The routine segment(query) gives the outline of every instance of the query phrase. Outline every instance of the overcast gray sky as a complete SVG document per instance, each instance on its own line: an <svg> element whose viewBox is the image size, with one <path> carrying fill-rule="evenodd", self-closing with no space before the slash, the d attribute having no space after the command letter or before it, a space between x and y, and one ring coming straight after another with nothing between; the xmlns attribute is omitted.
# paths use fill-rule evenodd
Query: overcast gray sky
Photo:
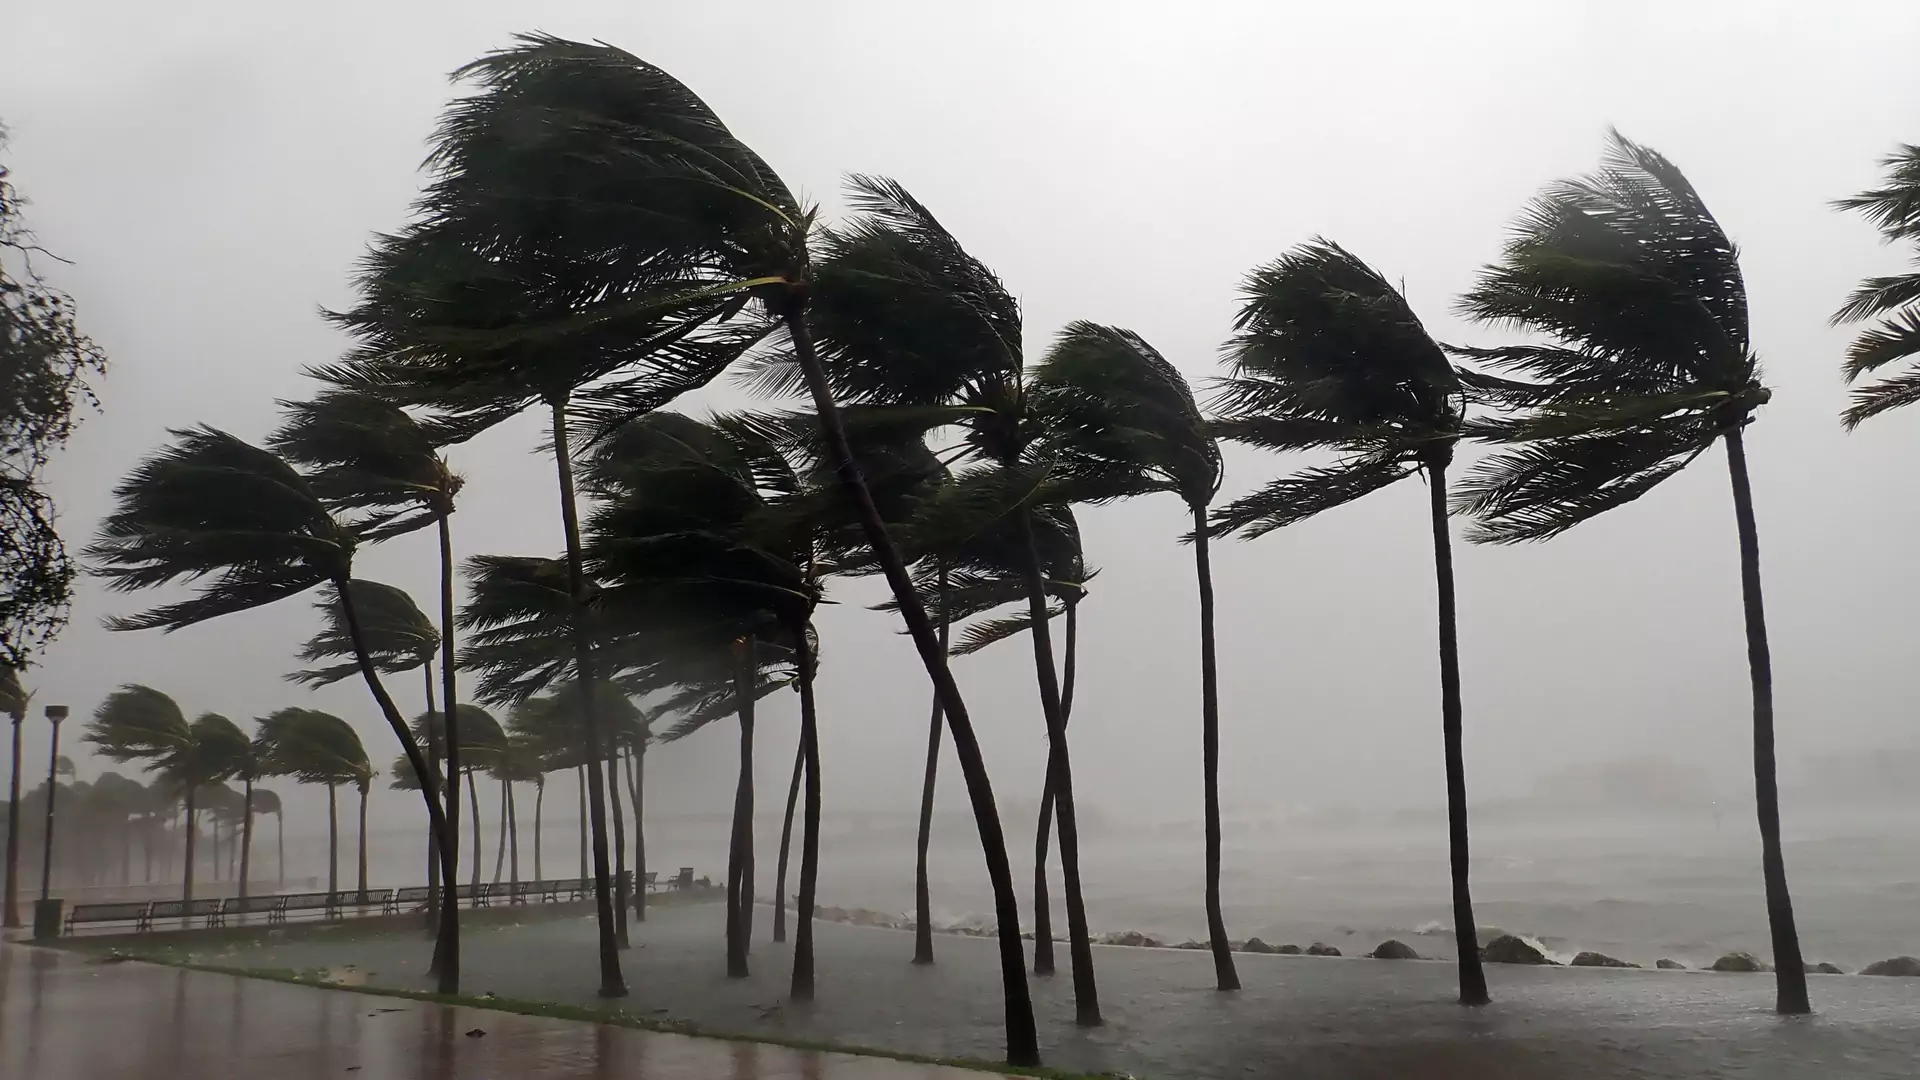
<svg viewBox="0 0 1920 1080"><path fill-rule="evenodd" d="M371 233L403 222L450 70L526 29L609 41L664 66L698 91L801 192L836 216L845 172L890 174L918 194L1024 300L1030 356L1071 318L1135 328L1200 382L1213 372L1242 273L1314 234L1332 237L1398 281L1442 340L1497 341L1450 310L1526 199L1547 181L1594 167L1609 123L1678 162L1743 249L1757 345L1776 395L1750 434L1776 665L1782 756L1913 741L1916 487L1920 413L1887 416L1850 437L1839 430L1841 333L1824 322L1856 279L1903 265L1864 223L1826 205L1875 181L1881 155L1920 136L1920 88L1912 68L1920 4L1887 2L1145 3L805 4L100 2L15 4L0 42L0 116L13 131L7 160L90 332L113 359L102 416L89 420L55 470L69 541L86 542L115 482L173 426L205 422L257 439L275 424L274 399L307 393L298 372L344 347L315 309L348 303L347 274ZM1469 784L1478 796L1513 794L1566 763L1660 750L1736 786L1748 768L1748 710L1734 533L1723 458L1716 453L1640 502L1542 547L1461 550L1459 564ZM1413 482L1279 534L1218 550L1225 800L1241 807L1442 800L1430 553L1422 490ZM1198 816L1197 614L1179 504L1166 498L1085 512L1087 551L1103 571L1086 606L1073 739L1082 798L1122 812ZM29 682L82 717L118 682L144 682L239 720L304 703L349 716L383 763L397 750L357 683L310 695L280 680L314 621L303 601L174 634L107 634L98 620L139 604L86 586L70 628ZM887 618L861 609L876 590L838 585L822 621L824 754L830 805L909 809L915 801L928 695L924 673ZM551 471L530 418L451 452L470 482L454 526L457 551L547 555L561 544ZM1034 798L1044 739L1026 649L1014 643L956 664L1004 798ZM730 741L714 734L659 755L655 807L721 812L731 796ZM432 539L423 533L366 553L361 573L431 595ZM768 788L785 785L793 704L779 700L761 746ZM1297 463L1231 452L1226 492L1240 492ZM415 679L393 689L417 708Z"/></svg>

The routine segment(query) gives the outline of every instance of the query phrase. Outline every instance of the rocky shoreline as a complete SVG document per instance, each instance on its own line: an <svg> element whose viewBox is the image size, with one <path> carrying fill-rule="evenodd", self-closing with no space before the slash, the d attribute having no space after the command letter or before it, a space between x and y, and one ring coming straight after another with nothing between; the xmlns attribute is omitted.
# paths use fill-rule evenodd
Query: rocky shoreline
<svg viewBox="0 0 1920 1080"><path fill-rule="evenodd" d="M1485 963L1545 966L1563 966L1521 936L1494 932L1480 951ZM823 905L814 909L817 920L905 932L916 929L913 917L869 909ZM1341 957L1342 949L1317 941L1303 948L1293 943L1274 945L1255 937L1229 943L1232 950L1239 953ZM1137 931L1119 931L1094 936L1093 944L1120 947L1207 950L1209 944L1192 939L1172 944ZM1868 964L1856 974L1873 976L1920 977L1920 958L1902 955ZM1772 966L1750 953L1736 951L1724 955L1699 970L1718 972L1771 972ZM1420 956L1414 948L1396 939L1387 939L1362 957L1375 959L1409 961L1431 960L1451 962L1450 958ZM1644 966L1594 951L1581 951L1566 966L1640 969ZM952 936L991 937L995 932L992 927L965 923L934 926L933 932ZM1811 974L1850 974L1836 964L1823 962L1806 965ZM1689 971L1686 964L1663 957L1653 965L1657 971ZM1021 936L1029 941L1033 936L1030 931Z"/></svg>

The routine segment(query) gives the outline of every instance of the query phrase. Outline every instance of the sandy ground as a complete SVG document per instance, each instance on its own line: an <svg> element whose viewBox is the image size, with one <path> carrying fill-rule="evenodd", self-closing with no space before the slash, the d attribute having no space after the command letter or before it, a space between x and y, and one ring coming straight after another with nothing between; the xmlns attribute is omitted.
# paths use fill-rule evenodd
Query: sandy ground
<svg viewBox="0 0 1920 1080"><path fill-rule="evenodd" d="M1158 1077L1400 1078L1498 1080L1505 1078L1912 1077L1920 1047L1920 981L1856 976L1814 976L1815 1017L1781 1018L1771 1014L1772 976L1592 969L1490 967L1495 1005L1470 1011L1453 1004L1454 971L1447 963L1246 955L1238 956L1244 991L1216 993L1206 953L1102 946L1095 951L1106 1026L1076 1029L1067 974L1032 981L1046 1062L1057 1067ZM818 925L818 1000L805 1007L786 1003L789 947L767 941L770 912L760 911L751 978L731 981L724 974L720 909L702 906L659 910L636 930L624 963L634 993L616 1006L638 1017L686 1022L705 1030L829 1041L925 1054L996 1060L1003 1052L996 955L991 941L942 935L932 968L912 966L909 934L834 924ZM587 917L474 929L467 937L464 992L597 1006L594 925ZM236 966L332 970L373 984L424 989L430 943L417 933L344 940L287 940L196 952L194 960Z"/></svg>

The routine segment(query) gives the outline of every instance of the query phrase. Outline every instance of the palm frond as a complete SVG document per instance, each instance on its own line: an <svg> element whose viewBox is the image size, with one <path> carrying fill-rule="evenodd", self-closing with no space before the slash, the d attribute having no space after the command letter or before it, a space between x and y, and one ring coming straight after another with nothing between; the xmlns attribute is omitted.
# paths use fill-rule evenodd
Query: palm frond
<svg viewBox="0 0 1920 1080"><path fill-rule="evenodd" d="M1213 511L1209 526L1212 536L1238 531L1243 539L1252 539L1368 495L1412 474L1418 466L1391 459L1367 458L1334 466L1311 468L1272 482Z"/></svg>
<svg viewBox="0 0 1920 1080"><path fill-rule="evenodd" d="M1018 611L1002 617L972 623L962 629L950 650L953 656L970 655L1008 638L1024 633L1032 628L1032 618L1028 611ZM1046 617L1050 620L1064 613L1065 605L1056 603L1048 606Z"/></svg>
<svg viewBox="0 0 1920 1080"><path fill-rule="evenodd" d="M1678 471L1710 446L1719 433L1696 417L1685 416L1649 423L1638 429L1521 444L1483 460L1454 487L1455 508L1477 519L1467 538L1473 542L1510 543L1547 539L1609 510L1635 500Z"/></svg>
<svg viewBox="0 0 1920 1080"><path fill-rule="evenodd" d="M371 659L379 672L396 673L414 669L432 661L441 642L438 629L404 590L367 579L350 579L349 589ZM330 590L314 603L323 627L302 647L297 658L303 663L357 656L337 595ZM301 670L284 675L287 680L312 687L325 686L360 673L356 662Z"/></svg>
<svg viewBox="0 0 1920 1080"><path fill-rule="evenodd" d="M1920 236L1920 145L1904 144L1880 162L1888 177L1884 186L1835 201L1835 208L1848 211L1860 211L1890 241Z"/></svg>

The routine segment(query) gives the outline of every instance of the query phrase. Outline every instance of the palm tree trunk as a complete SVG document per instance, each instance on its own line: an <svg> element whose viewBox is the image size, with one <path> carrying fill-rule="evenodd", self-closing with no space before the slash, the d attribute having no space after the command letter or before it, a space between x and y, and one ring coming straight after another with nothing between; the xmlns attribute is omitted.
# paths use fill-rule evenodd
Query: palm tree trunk
<svg viewBox="0 0 1920 1080"><path fill-rule="evenodd" d="M441 801L441 791L420 747L402 715L380 679L372 662L356 607L352 600L347 576L342 576L334 582L336 594L363 678L402 747L417 780L428 811L430 831L440 837L442 851L446 850L446 822Z"/></svg>
<svg viewBox="0 0 1920 1080"><path fill-rule="evenodd" d="M739 726L739 769L729 848L726 939L727 973L730 978L743 978L749 976L747 910L752 900L745 882L746 863L751 847L751 820L753 797L751 773L754 717L754 690L758 672L753 638L749 636L737 645L738 663L735 678L736 704Z"/></svg>
<svg viewBox="0 0 1920 1080"><path fill-rule="evenodd" d="M503 778L500 782L500 790L498 824L496 843L496 859L490 883L497 884L500 880L504 868L508 834L508 814L507 783Z"/></svg>
<svg viewBox="0 0 1920 1080"><path fill-rule="evenodd" d="M359 786L357 877L356 904L363 907L368 903L367 815L370 784L364 783Z"/></svg>
<svg viewBox="0 0 1920 1080"><path fill-rule="evenodd" d="M536 778L536 797L533 842L534 881L543 881L542 854L543 807L545 781L544 774Z"/></svg>
<svg viewBox="0 0 1920 1080"><path fill-rule="evenodd" d="M460 813L458 782L461 767L456 689L454 582L455 567L450 536L449 510L443 510L436 522L440 560L441 668L445 765L444 827L436 842L440 858L440 876L445 885L439 898L440 923L434 951L433 968L437 975L437 990L444 994L458 994L461 974L459 925L457 893Z"/></svg>
<svg viewBox="0 0 1920 1080"><path fill-rule="evenodd" d="M438 781L441 777L441 739L432 720L438 714L432 675L432 665L430 661L422 665L427 715L429 720L426 748L429 767ZM436 835L429 831L427 838L427 883L429 891L426 908L434 925L438 926L441 911L439 899L440 859ZM436 934L436 947L428 972L437 976L443 959L439 938Z"/></svg>
<svg viewBox="0 0 1920 1080"><path fill-rule="evenodd" d="M276 812L276 857L277 891L285 892L284 831L284 811Z"/></svg>
<svg viewBox="0 0 1920 1080"><path fill-rule="evenodd" d="M520 880L517 820L517 811L512 783L508 782L505 789L508 819L507 832L509 839L509 885L517 885Z"/></svg>
<svg viewBox="0 0 1920 1080"><path fill-rule="evenodd" d="M1462 733L1462 705L1459 666L1455 588L1448 516L1446 466L1452 448L1448 446L1444 456L1436 456L1427 461L1438 601L1439 654L1442 688L1443 734L1448 810L1452 891L1459 970L1460 1003L1479 1006L1490 1000L1479 950L1469 882L1470 859Z"/></svg>
<svg viewBox="0 0 1920 1080"><path fill-rule="evenodd" d="M188 783L185 792L185 831L183 869L183 901L190 902L193 898L193 886L196 830L195 826L196 792L194 785Z"/></svg>
<svg viewBox="0 0 1920 1080"><path fill-rule="evenodd" d="M804 766L804 737L797 741L777 860L776 881L776 900L772 940L777 943L786 941L785 917L787 872L793 820L798 801Z"/></svg>
<svg viewBox="0 0 1920 1080"><path fill-rule="evenodd" d="M790 995L793 1000L810 1001L814 995L813 916L816 896L821 805L821 766L818 741L812 648L804 624L795 630L796 657L801 705L801 755L805 768L806 783L799 891L796 903L796 935Z"/></svg>
<svg viewBox="0 0 1920 1080"><path fill-rule="evenodd" d="M23 717L14 715L11 719L11 743L8 829L6 838L4 915L0 922L6 928L18 928L22 926L18 902L18 869L21 813L20 801L22 732Z"/></svg>
<svg viewBox="0 0 1920 1080"><path fill-rule="evenodd" d="M216 811L210 822L210 837L212 848L212 856L210 862L210 867L213 879L217 884L221 879L222 873L220 820Z"/></svg>
<svg viewBox="0 0 1920 1080"><path fill-rule="evenodd" d="M578 801L579 877L584 880L589 876L589 853L586 798L586 783L584 766L576 766L576 778Z"/></svg>
<svg viewBox="0 0 1920 1080"><path fill-rule="evenodd" d="M1205 506L1194 506L1194 544L1200 619L1205 860L1205 906L1218 991L1232 991L1241 989L1221 908L1221 820L1219 796L1219 699L1215 631L1214 594Z"/></svg>
<svg viewBox="0 0 1920 1080"><path fill-rule="evenodd" d="M932 702L927 757L924 772L917 837L915 887L916 907L914 964L934 964L928 865L936 783L940 754L944 715L939 698L936 694ZM938 640L943 655L948 651L950 626L948 606L949 577L946 562L939 561L936 570L940 606Z"/></svg>
<svg viewBox="0 0 1920 1080"><path fill-rule="evenodd" d="M328 833L329 853L328 894L336 894L338 881L338 851L336 785L332 783L326 784L328 799Z"/></svg>
<svg viewBox="0 0 1920 1080"><path fill-rule="evenodd" d="M614 884L614 900L616 915L616 941L619 948L630 948L629 909L630 894L627 878L627 868L625 815L620 792L619 746L616 739L612 745L605 765L608 771L606 785L613 826Z"/></svg>
<svg viewBox="0 0 1920 1080"><path fill-rule="evenodd" d="M1060 689L1055 669L1044 580L1034 540L1029 510L1022 506L1016 513L1021 535L1023 566L1041 701L1049 736L1049 774L1053 783L1068 920L1069 948L1074 983L1076 1024L1095 1027L1102 1023L1079 874L1077 817L1072 784L1072 772Z"/></svg>
<svg viewBox="0 0 1920 1080"><path fill-rule="evenodd" d="M1050 901L1046 863L1056 800L1051 772L1044 779L1036 832L1035 859L1035 939L1034 974L1050 975L1056 972L1050 916ZM1061 705L1063 725L1070 725L1077 668L1077 600L1067 602L1064 618L1066 626L1062 674Z"/></svg>
<svg viewBox="0 0 1920 1080"><path fill-rule="evenodd" d="M825 436L841 485L853 498L866 539L885 576L947 718L979 834L993 892L1001 967L1009 1064L1034 1067L1040 1063L1037 1032L1023 961L1017 904L1007 848L990 781L970 717L937 636L855 460L841 416L816 353L806 318L804 285L798 285L781 311Z"/></svg>
<svg viewBox="0 0 1920 1080"><path fill-rule="evenodd" d="M616 922L611 886L605 815L606 792L601 767L603 757L601 728L596 699L598 690L594 650L584 608L586 585L572 470L565 398L556 398L551 402L553 439L567 555L569 590L572 606L571 631L576 672L581 691L581 723L586 753L592 858L601 974L600 997L624 997L628 991L620 966Z"/></svg>
<svg viewBox="0 0 1920 1080"><path fill-rule="evenodd" d="M647 736L643 735L628 752L627 761L628 780L633 817L635 864L633 879L635 883L634 894L634 913L638 921L646 921L648 899L646 854L645 849L642 774Z"/></svg>
<svg viewBox="0 0 1920 1080"><path fill-rule="evenodd" d="M477 903L482 870L482 836L480 812L477 796L477 786L473 768L469 765L466 770L466 782L472 827L471 856L473 865L471 869L471 888Z"/></svg>
<svg viewBox="0 0 1920 1080"><path fill-rule="evenodd" d="M1805 972L1786 876L1781 840L1775 756L1774 714L1770 650L1765 623L1756 524L1742 430L1734 425L1725 434L1740 546L1742 590L1752 694L1756 807L1762 842L1763 876L1776 973L1776 1012L1783 1014L1805 1014L1811 1011Z"/></svg>
<svg viewBox="0 0 1920 1080"><path fill-rule="evenodd" d="M252 803L253 779L250 774L243 777L243 823L240 850L240 863L238 877L238 897L243 902L249 897L249 886L248 881L251 870L250 856L254 817Z"/></svg>

